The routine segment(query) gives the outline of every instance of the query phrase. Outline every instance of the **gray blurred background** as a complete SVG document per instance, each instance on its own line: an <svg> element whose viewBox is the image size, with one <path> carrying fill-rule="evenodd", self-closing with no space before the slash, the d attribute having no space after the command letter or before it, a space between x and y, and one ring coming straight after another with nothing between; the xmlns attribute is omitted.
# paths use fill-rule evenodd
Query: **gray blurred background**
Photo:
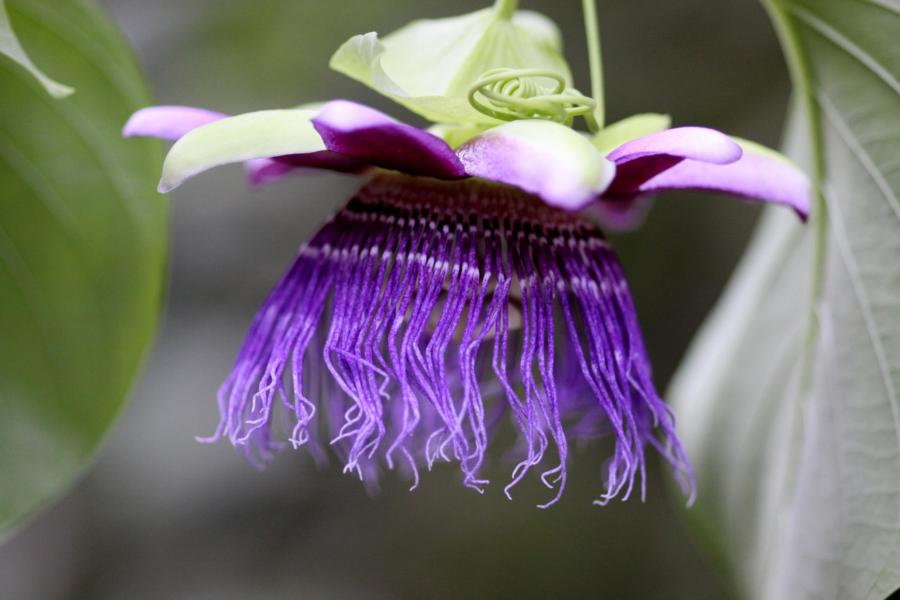
<svg viewBox="0 0 900 600"><path fill-rule="evenodd" d="M513 503L501 495L509 467L496 460L489 474L495 483L483 497L461 486L453 467L436 468L411 495L405 483L388 473L380 493L372 496L335 466L318 471L304 452L286 453L266 472L253 471L228 445L204 446L193 442L194 435L211 433L217 419L213 393L226 374L256 308L314 226L348 194L350 183L336 176L293 179L257 192L247 192L240 167L201 176L172 196L171 286L159 337L132 400L90 473L70 495L0 548L0 596L5 599L384 598L506 598L701 599L727 596L727 585L695 547L659 469L652 469L646 504L636 499L601 509L590 504L601 491L598 468L605 449L595 446L576 454L570 487L561 503L544 512L534 507L547 493L522 485ZM190 104L234 113L339 97L359 99L417 124L415 117L327 68L329 54L351 35L372 30L386 33L415 18L447 16L472 11L491 2L419 0L190 0L102 0L132 44L159 103ZM778 45L761 6L753 0L605 0L600 2L608 109L612 120L643 111L669 112L678 124L703 124L777 146L789 87ZM716 298L748 238L759 209L720 198L686 194L659 199L643 230L614 239L631 280L660 389L664 388L691 337ZM579 2L523 0L523 7L545 12L560 24L579 88L588 89Z"/></svg>

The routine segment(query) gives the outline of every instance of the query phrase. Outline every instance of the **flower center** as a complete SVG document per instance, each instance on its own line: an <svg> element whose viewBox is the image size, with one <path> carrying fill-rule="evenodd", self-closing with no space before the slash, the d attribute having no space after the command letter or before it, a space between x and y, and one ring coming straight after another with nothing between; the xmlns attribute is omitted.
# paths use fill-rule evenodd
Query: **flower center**
<svg viewBox="0 0 900 600"><path fill-rule="evenodd" d="M321 455L325 439L345 460L345 469L365 479L375 479L381 465L406 471L416 486L420 470L442 460L459 463L465 484L480 491L487 482L481 473L490 436L507 413L517 432L519 458L505 493L541 464L541 481L557 493L544 507L559 499L567 478L566 463L570 439L610 433L615 437L614 452L605 469L603 502L643 484L645 445L652 444L680 470L688 469L671 418L655 390L631 298L620 265L603 235L585 218L553 208L514 188L473 180L447 182L388 173L377 175L304 246L292 267L266 301L218 398L223 417L216 436L227 436L253 458L265 460L279 447L278 423L287 420L286 439L295 446L309 444Z"/></svg>

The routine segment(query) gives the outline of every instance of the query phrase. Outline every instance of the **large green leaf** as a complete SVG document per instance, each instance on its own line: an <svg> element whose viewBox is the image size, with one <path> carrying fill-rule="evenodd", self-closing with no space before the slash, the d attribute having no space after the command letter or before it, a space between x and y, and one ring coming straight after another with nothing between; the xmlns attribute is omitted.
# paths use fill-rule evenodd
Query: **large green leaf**
<svg viewBox="0 0 900 600"><path fill-rule="evenodd" d="M812 223L805 230L784 215L766 214L748 252L719 306L700 334L670 392L686 444L697 469L700 501L690 515L735 577L744 597L774 599L881 599L900 586L900 228L900 4L895 0L770 0L766 3L781 35L792 69L802 118L795 119L794 155L808 163L821 191Z"/></svg>
<svg viewBox="0 0 900 600"><path fill-rule="evenodd" d="M131 111L149 102L136 65L121 37L90 0L12 0L8 5L13 26L33 61L79 90L64 100L52 99L24 67L0 55L0 416L0 533L70 485L89 460L122 405L154 330L163 279L166 215L165 200L153 192L160 165L159 148L150 142L121 139L119 131Z"/></svg>
<svg viewBox="0 0 900 600"><path fill-rule="evenodd" d="M75 90L52 79L46 75L33 63L24 50L14 32L6 10L4 0L0 0L0 53L13 60L27 70L42 84L49 94L60 99L69 95Z"/></svg>

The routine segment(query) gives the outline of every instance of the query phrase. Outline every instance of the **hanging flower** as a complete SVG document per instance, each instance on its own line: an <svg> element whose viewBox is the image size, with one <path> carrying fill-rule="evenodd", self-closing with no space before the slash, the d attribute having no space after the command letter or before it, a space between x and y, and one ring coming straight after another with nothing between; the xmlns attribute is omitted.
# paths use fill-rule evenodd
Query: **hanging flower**
<svg viewBox="0 0 900 600"><path fill-rule="evenodd" d="M540 15L515 12L515 2L499 0L494 8L457 18L418 22L379 41L375 34L354 37L335 54L332 65L438 123L427 132L347 100L232 116L194 108L167 106L142 109L127 122L123 133L177 140L166 158L159 190L170 191L195 174L225 163L245 162L250 182L257 185L312 168L360 174L358 192L300 250L294 263L263 304L218 398L221 421L210 441L227 438L255 463L263 464L285 445L309 445L318 456L329 444L362 480L376 477L382 465L406 472L416 487L421 469L442 461L458 462L466 486L481 491L486 484L482 470L492 435L507 416L517 430L517 457L506 494L534 468L555 494L543 507L558 501L565 487L570 445L576 439L612 435L615 445L603 473L605 489L598 503L644 491L645 449L653 446L668 463L692 499L693 478L671 414L656 390L635 309L620 262L595 222L618 228L635 225L650 195L673 189L707 190L788 206L805 220L809 208L807 179L796 167L772 151L700 126L670 128L667 117L641 114L603 129L597 57L593 52L594 98L572 89L554 26ZM594 135L577 132L570 125L582 116Z"/></svg>

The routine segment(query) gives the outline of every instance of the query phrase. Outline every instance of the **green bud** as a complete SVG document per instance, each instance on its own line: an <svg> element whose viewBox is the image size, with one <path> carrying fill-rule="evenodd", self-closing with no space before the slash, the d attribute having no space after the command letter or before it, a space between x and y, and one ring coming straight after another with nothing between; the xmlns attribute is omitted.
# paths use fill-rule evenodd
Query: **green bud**
<svg viewBox="0 0 900 600"><path fill-rule="evenodd" d="M498 68L518 69L523 68L548 70L559 74L567 84L571 86L571 73L561 53L561 39L558 29L548 18L534 12L516 11L510 19L507 14L514 3L498 2L495 6L465 15L441 19L416 21L380 39L375 32L353 37L340 47L331 60L331 68L363 83L433 122L469 125L481 124L492 125L500 121L473 108L468 99L469 90L486 72Z"/></svg>

